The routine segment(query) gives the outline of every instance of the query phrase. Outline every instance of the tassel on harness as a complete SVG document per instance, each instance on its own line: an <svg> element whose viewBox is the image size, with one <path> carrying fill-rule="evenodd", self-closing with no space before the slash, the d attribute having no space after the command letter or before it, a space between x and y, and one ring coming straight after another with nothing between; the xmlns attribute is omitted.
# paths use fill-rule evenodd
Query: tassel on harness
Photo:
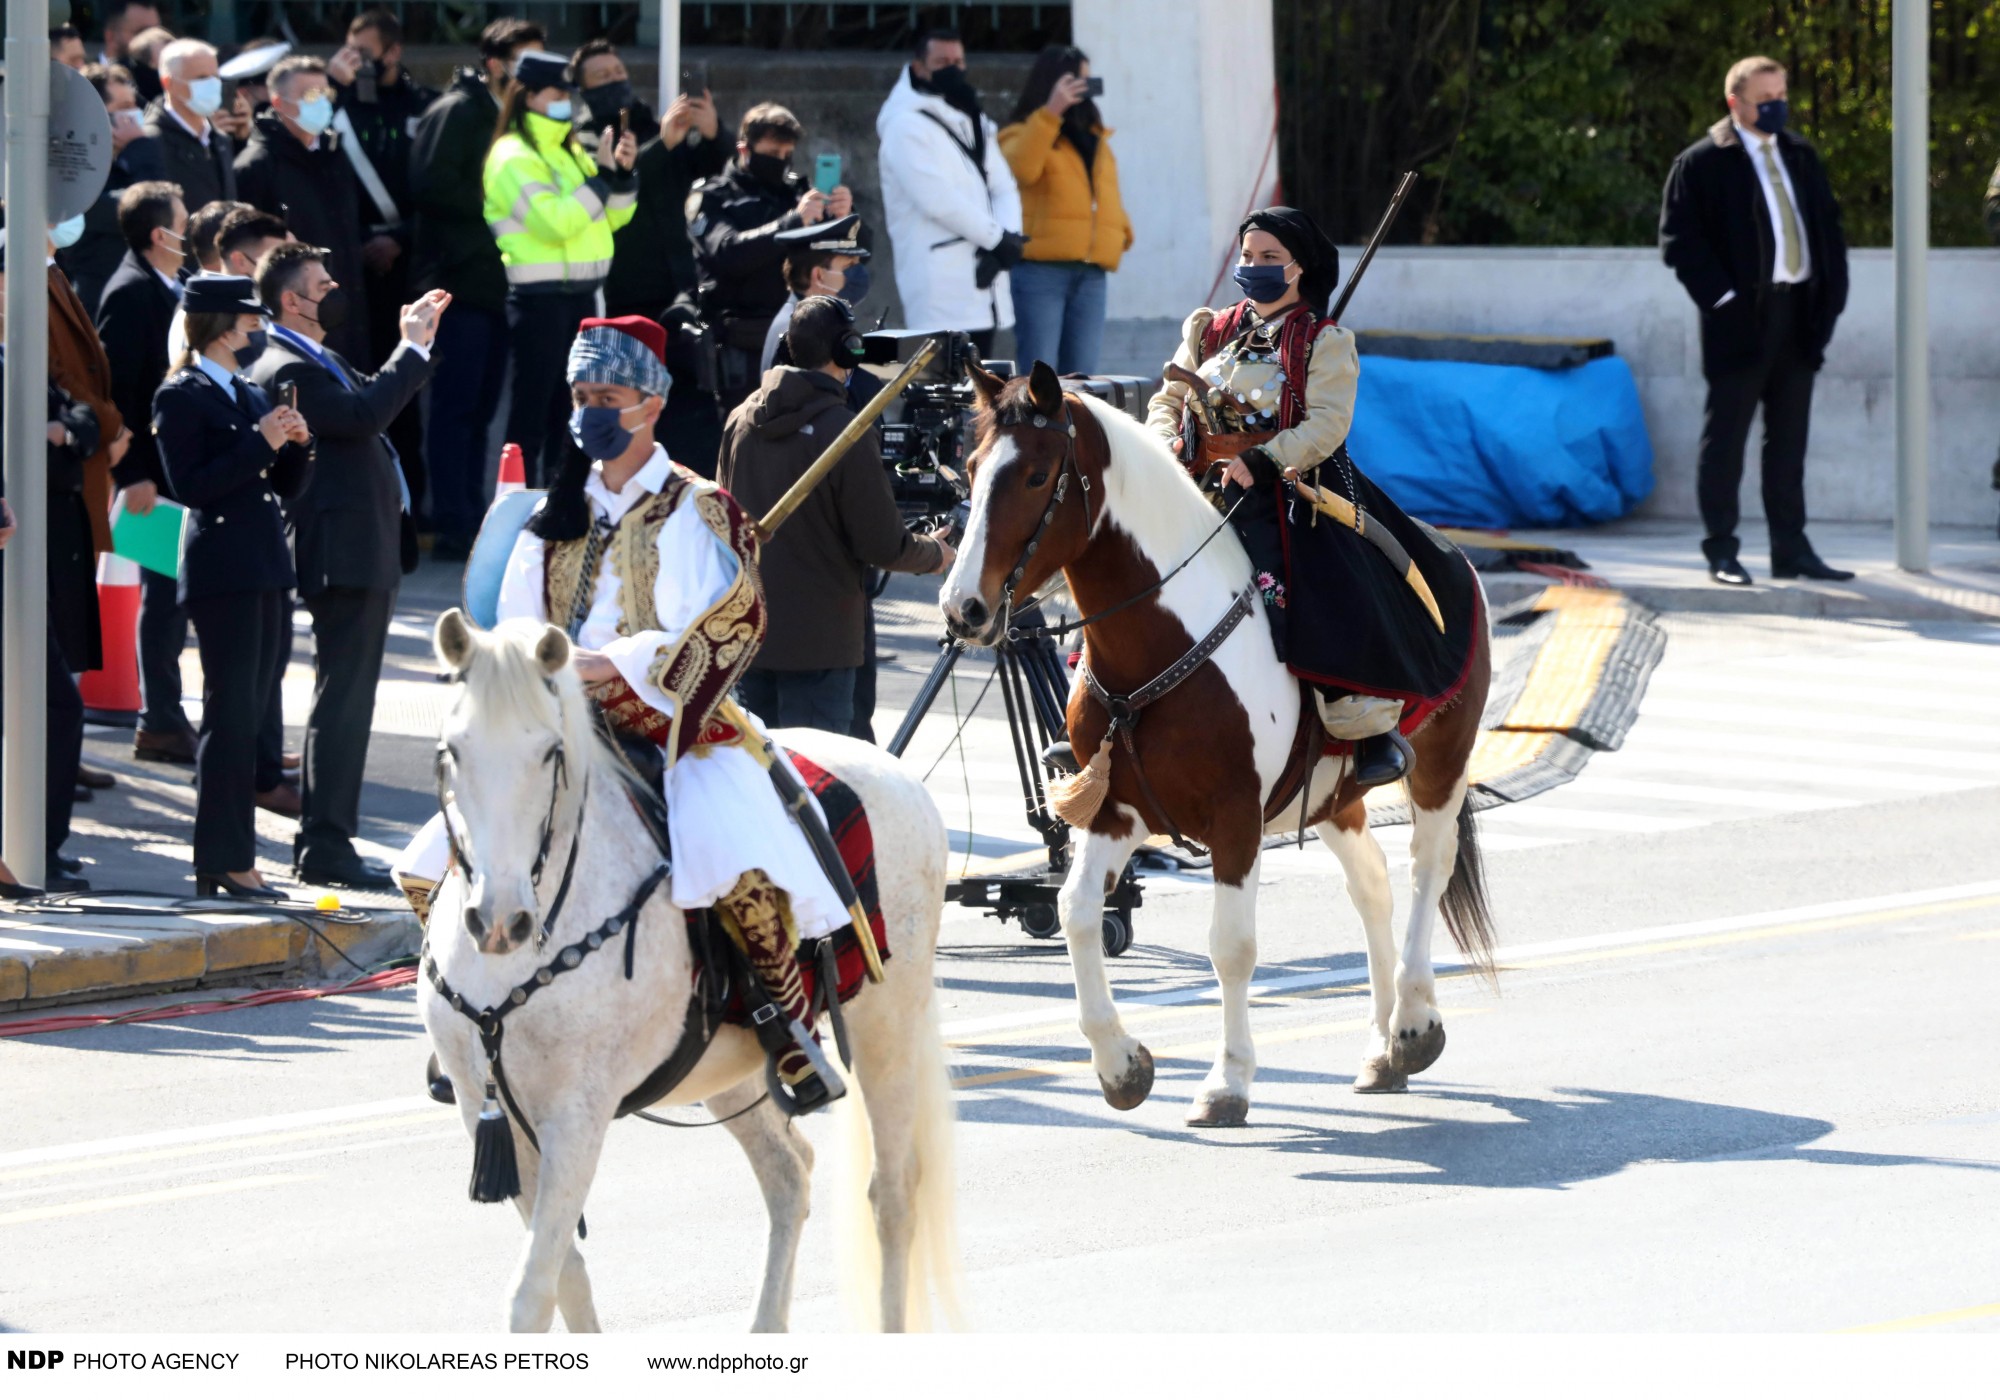
<svg viewBox="0 0 2000 1400"><path fill-rule="evenodd" d="M512 1125L500 1103L495 1082L489 1076L475 1133L472 1171L469 1187L469 1199L476 1203L500 1203L517 1197L521 1190Z"/></svg>

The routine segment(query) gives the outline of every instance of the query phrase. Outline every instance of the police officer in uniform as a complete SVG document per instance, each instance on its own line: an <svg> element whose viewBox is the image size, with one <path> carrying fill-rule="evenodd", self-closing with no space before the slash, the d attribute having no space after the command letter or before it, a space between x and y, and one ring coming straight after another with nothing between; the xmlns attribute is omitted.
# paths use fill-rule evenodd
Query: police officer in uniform
<svg viewBox="0 0 2000 1400"><path fill-rule="evenodd" d="M852 213L852 194L844 185L822 194L791 168L792 155L804 131L796 116L775 103L754 105L742 118L736 155L722 174L699 183L689 197L689 226L700 274L699 303L711 342L717 394L725 417L758 386L758 362L770 324L789 296L782 265L792 247L780 241L778 235L828 219L842 219Z"/></svg>

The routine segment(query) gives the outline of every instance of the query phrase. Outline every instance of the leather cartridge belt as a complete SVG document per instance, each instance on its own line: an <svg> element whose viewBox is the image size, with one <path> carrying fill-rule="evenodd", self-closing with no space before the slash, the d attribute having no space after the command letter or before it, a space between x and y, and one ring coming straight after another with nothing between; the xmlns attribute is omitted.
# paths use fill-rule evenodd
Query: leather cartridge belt
<svg viewBox="0 0 2000 1400"><path fill-rule="evenodd" d="M1197 422L1192 425L1195 435L1195 458L1190 470L1199 475L1215 464L1227 461L1252 448L1261 447L1277 435L1275 431L1250 431L1231 433L1210 433L1202 430Z"/></svg>

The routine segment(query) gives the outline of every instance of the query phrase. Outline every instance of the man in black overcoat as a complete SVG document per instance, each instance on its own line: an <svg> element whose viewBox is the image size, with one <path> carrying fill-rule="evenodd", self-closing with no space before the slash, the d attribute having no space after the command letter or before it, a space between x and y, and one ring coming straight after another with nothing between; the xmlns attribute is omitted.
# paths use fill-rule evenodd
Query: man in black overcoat
<svg viewBox="0 0 2000 1400"><path fill-rule="evenodd" d="M1854 576L1819 559L1805 533L1804 467L1814 379L1849 292L1847 253L1838 205L1814 147L1787 128L1786 70L1771 58L1750 57L1733 64L1725 83L1728 114L1677 158L1666 181L1660 227L1662 255L1688 291L1700 314L1703 366L1708 388L1698 463L1698 495L1706 536L1702 544L1711 576L1722 584L1747 585L1753 580L1739 560L1739 492L1746 440L1754 410L1764 408L1762 489L1775 577L1843 580Z"/></svg>
<svg viewBox="0 0 2000 1400"><path fill-rule="evenodd" d="M312 483L291 510L299 594L312 616L315 641L315 693L305 737L301 826L295 841L294 872L303 883L365 889L393 889L387 866L355 852L361 788L388 629L402 572L402 516L410 509L402 471L386 435L389 424L417 394L429 375L429 352L448 293L431 292L403 311L403 338L378 374L367 375L327 344L313 313L336 289L321 248L291 242L272 249L259 264L258 294L273 318L267 347L248 377L276 400L295 384L298 408L316 435L317 457Z"/></svg>

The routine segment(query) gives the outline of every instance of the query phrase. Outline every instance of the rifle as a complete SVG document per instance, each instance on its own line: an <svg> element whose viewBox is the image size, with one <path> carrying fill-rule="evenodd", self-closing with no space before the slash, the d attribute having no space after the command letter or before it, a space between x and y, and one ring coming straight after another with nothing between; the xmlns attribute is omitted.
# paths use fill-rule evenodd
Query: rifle
<svg viewBox="0 0 2000 1400"><path fill-rule="evenodd" d="M1407 171L1402 176L1387 209L1349 276L1346 284L1329 312L1329 319L1338 322L1363 275L1415 184L1418 175L1413 171Z"/></svg>

